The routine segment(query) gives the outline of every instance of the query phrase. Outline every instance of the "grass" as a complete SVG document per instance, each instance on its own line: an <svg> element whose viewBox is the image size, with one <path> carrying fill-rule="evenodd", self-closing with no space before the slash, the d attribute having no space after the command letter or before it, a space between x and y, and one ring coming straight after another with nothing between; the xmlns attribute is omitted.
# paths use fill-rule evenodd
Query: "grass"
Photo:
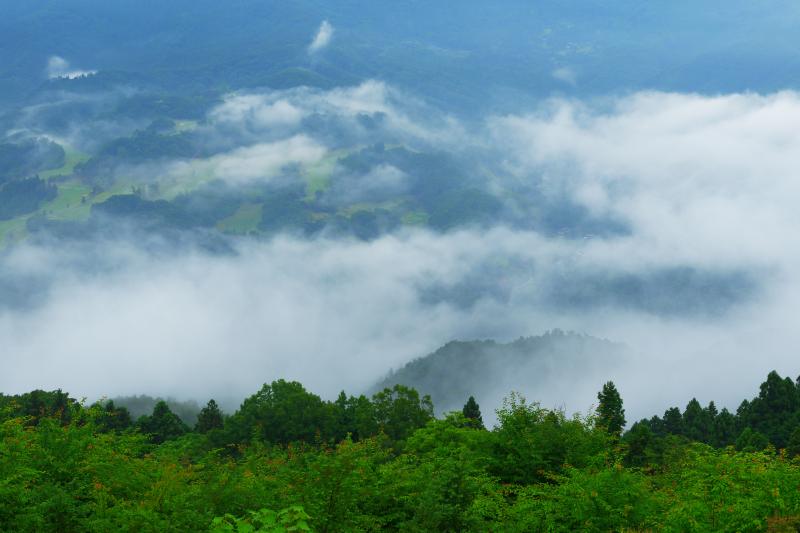
<svg viewBox="0 0 800 533"><path fill-rule="evenodd" d="M217 223L217 228L225 233L242 234L246 234L252 231L257 231L262 217L262 204L244 204L231 216Z"/></svg>
<svg viewBox="0 0 800 533"><path fill-rule="evenodd" d="M308 203L313 202L316 198L317 193L326 191L330 186L330 177L334 170L338 161L343 157L350 153L349 150L339 150L332 152L316 163L307 167L304 171L304 177L306 181L306 194L304 200Z"/></svg>
<svg viewBox="0 0 800 533"><path fill-rule="evenodd" d="M54 199L42 205L38 212L44 212L49 219L62 221L81 220L86 220L89 216L92 203L96 203L96 198L91 198L91 188L79 182L69 182L58 185L58 196Z"/></svg>
<svg viewBox="0 0 800 533"><path fill-rule="evenodd" d="M77 165L90 159L89 155L77 151L66 145L62 145L62 147L65 151L65 162L61 167L45 171L39 173L39 177L45 180L48 180L54 177L71 175Z"/></svg>

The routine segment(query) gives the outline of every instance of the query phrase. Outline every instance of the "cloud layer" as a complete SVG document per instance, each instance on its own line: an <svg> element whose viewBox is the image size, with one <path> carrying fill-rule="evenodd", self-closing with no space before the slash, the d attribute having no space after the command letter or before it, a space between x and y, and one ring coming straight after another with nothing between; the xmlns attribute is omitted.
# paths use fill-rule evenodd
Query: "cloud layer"
<svg viewBox="0 0 800 533"><path fill-rule="evenodd" d="M4 371L0 378L0 391L15 392L36 387L62 387L76 394L158 393L191 396L240 396L256 390L260 383L281 377L299 380L330 397L341 389L364 389L385 372L452 339L493 338L506 340L555 328L581 331L628 344L635 356L625 367L555 383L546 389L524 391L528 397L585 411L603 380L614 379L631 406L630 418L648 415L695 396L735 408L734 401L752 393L769 370L797 375L796 350L800 337L794 321L800 302L800 248L795 244L800 215L794 204L800 195L800 134L793 126L800 117L800 95L790 92L768 95L745 94L708 97L685 94L643 93L597 103L554 99L530 113L488 118L483 125L467 127L450 118L426 120L423 106L379 82L322 92L307 89L231 95L210 113L204 136L220 144L219 152L201 163L234 185L268 178L288 163L317 161L341 142L356 145L377 135L467 159L477 154L495 177L486 187L516 203L535 203L550 198L570 200L600 220L623 220L627 231L607 235L588 231L577 237L502 226L437 233L411 229L365 242L322 237L308 240L280 236L270 241L237 241L235 254L222 256L189 250L155 254L136 244L94 243L88 253L57 247L19 247L0 258L0 270L6 278L35 274L45 288L40 304L25 310L6 308L0 316ZM374 188L401 193L407 176L390 165L379 165L362 175ZM351 189L372 194L369 186L341 175L340 195ZM86 257L104 267L85 273Z"/></svg>

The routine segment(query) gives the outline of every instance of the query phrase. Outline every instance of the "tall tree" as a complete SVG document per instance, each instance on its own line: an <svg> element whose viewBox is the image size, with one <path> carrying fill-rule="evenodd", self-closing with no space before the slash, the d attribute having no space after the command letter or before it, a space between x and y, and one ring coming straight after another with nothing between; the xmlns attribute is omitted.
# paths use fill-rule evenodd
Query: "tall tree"
<svg viewBox="0 0 800 533"><path fill-rule="evenodd" d="M214 429L222 429L224 424L223 414L222 413L214 399L211 399L204 408L200 411L195 428L196 432L205 433Z"/></svg>
<svg viewBox="0 0 800 533"><path fill-rule="evenodd" d="M708 419L708 414L696 399L695 397L688 403L683 415L683 425L684 433L689 439L700 442L708 442L708 437L710 430Z"/></svg>
<svg viewBox="0 0 800 533"><path fill-rule="evenodd" d="M663 426L666 434L678 435L682 435L684 434L682 413L678 407L673 407L665 411L663 419Z"/></svg>
<svg viewBox="0 0 800 533"><path fill-rule="evenodd" d="M626 422L622 399L613 382L610 381L605 384L597 396L599 403L597 410L598 418L598 425L606 429L610 434L619 436Z"/></svg>
<svg viewBox="0 0 800 533"><path fill-rule="evenodd" d="M469 423L470 427L473 427L477 429L484 429L484 425L480 408L473 396L470 396L467 401L462 410L462 414Z"/></svg>

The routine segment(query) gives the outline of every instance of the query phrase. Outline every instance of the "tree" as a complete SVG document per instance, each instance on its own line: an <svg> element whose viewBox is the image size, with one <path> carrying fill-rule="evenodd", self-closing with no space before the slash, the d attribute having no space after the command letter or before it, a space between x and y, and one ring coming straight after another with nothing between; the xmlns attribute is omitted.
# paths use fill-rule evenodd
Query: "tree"
<svg viewBox="0 0 800 533"><path fill-rule="evenodd" d="M467 419L469 426L478 429L485 429L480 408L472 395L471 395L461 411L466 420Z"/></svg>
<svg viewBox="0 0 800 533"><path fill-rule="evenodd" d="M195 428L196 432L204 433L216 429L222 429L224 424L223 414L222 413L214 399L211 399L204 408L200 411Z"/></svg>
<svg viewBox="0 0 800 533"><path fill-rule="evenodd" d="M724 447L734 444L737 435L736 430L736 420L734 415L724 408L714 420L711 439L711 444L716 447Z"/></svg>
<svg viewBox="0 0 800 533"><path fill-rule="evenodd" d="M679 408L673 407L665 411L663 418L663 427L666 434L677 435L684 435L683 422L683 418Z"/></svg>
<svg viewBox="0 0 800 533"><path fill-rule="evenodd" d="M152 442L156 444L160 444L166 441L179 437L187 432L188 428L179 417L172 412L166 402L162 401L158 401L154 407L152 415L141 417L137 423L143 433L149 434Z"/></svg>
<svg viewBox="0 0 800 533"><path fill-rule="evenodd" d="M131 416L127 408L123 407L117 407L113 400L109 400L102 408L101 414L98 420L98 426L105 431L122 431L128 428L132 425L132 421Z"/></svg>
<svg viewBox="0 0 800 533"><path fill-rule="evenodd" d="M327 440L334 436L336 422L334 410L318 396L308 392L299 382L289 382L281 379L264 385L257 393L245 399L240 408L228 421L229 435L233 443L248 443L254 438L262 441L277 444L286 444L298 441L313 442L319 438Z"/></svg>
<svg viewBox="0 0 800 533"><path fill-rule="evenodd" d="M790 457L794 457L800 454L800 427L797 427L792 433L788 441L786 448L786 452Z"/></svg>
<svg viewBox="0 0 800 533"><path fill-rule="evenodd" d="M391 440L397 443L403 441L417 429L422 427L433 418L433 405L429 396L425 395L421 398L415 389L398 384L391 388L386 388L373 396L373 401L376 419L379 427Z"/></svg>
<svg viewBox="0 0 800 533"><path fill-rule="evenodd" d="M785 447L791 434L798 423L798 393L794 382L789 378L782 378L773 370L768 375L765 382L761 384L759 396L750 401L746 425L761 433L767 437L771 443L780 448Z"/></svg>
<svg viewBox="0 0 800 533"><path fill-rule="evenodd" d="M656 438L651 429L647 420L633 424L630 430L623 436L623 441L627 446L625 457L625 463L629 466L642 467L649 463L650 450Z"/></svg>
<svg viewBox="0 0 800 533"><path fill-rule="evenodd" d="M688 403L683 415L683 428L685 436L692 440L700 442L708 442L708 436L710 432L710 428L707 418L708 413L704 411L699 402L694 398Z"/></svg>
<svg viewBox="0 0 800 533"><path fill-rule="evenodd" d="M613 382L610 381L605 384L597 396L599 403L597 410L598 418L597 422L599 426L605 428L609 434L619 436L626 422L624 415L623 402Z"/></svg>

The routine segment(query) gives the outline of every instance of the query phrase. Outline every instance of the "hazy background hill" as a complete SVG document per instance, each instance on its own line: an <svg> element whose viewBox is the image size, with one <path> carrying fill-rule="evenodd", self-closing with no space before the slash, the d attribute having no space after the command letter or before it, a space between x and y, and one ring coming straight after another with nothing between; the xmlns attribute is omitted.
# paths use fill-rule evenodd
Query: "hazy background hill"
<svg viewBox="0 0 800 533"><path fill-rule="evenodd" d="M467 341L451 341L434 352L414 360L392 372L372 388L372 392L399 384L416 388L422 394L429 394L438 413L461 409L469 396L474 396L479 403L487 407L485 415L487 420L494 419L490 407L500 405L503 398L511 391L524 391L535 398L537 392L557 386L581 387L582 376L610 375L625 362L626 348L619 344L589 336L555 330L539 336L523 337L508 343L501 343L491 340Z"/></svg>

